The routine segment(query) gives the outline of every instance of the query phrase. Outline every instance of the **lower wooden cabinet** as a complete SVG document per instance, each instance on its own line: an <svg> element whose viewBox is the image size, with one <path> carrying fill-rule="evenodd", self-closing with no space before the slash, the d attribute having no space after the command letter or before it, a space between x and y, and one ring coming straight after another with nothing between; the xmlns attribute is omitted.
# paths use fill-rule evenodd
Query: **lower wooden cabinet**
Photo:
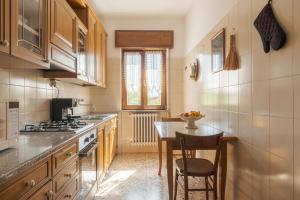
<svg viewBox="0 0 300 200"><path fill-rule="evenodd" d="M104 152L105 156L104 160L105 166L105 171L107 171L111 164L116 154L117 150L117 122L116 117L105 124L105 128L104 145Z"/></svg>
<svg viewBox="0 0 300 200"><path fill-rule="evenodd" d="M70 200L74 199L77 195L77 194L79 191L79 175L77 175L77 176L73 178L70 182L67 187L64 188L64 189L57 198L57 200L66 200L66 199Z"/></svg>
<svg viewBox="0 0 300 200"><path fill-rule="evenodd" d="M66 145L57 151L47 157L29 169L24 173L18 177L8 181L5 185L1 186L0 191L0 200L36 200L73 199L76 197L79 190L79 158L77 152L78 143L79 142L75 141L71 143Z"/></svg>
<svg viewBox="0 0 300 200"><path fill-rule="evenodd" d="M51 179L51 157L47 158L47 159L36 166L29 170L22 176L19 179L13 180L12 184L0 192L0 199L3 200L14 200L30 196L33 193L39 188Z"/></svg>
<svg viewBox="0 0 300 200"><path fill-rule="evenodd" d="M73 178L79 173L79 159L77 158L73 159L75 160L70 161L70 164L68 165L57 174L53 179L53 189L54 197L57 197L58 195L70 181Z"/></svg>
<svg viewBox="0 0 300 200"><path fill-rule="evenodd" d="M53 164L52 162L53 168L52 166L53 175L57 174L58 172L59 171L66 166L67 162L68 162L74 158L78 157L77 152L78 154L78 147L77 143L73 143L65 147L60 149L60 150L53 154Z"/></svg>
<svg viewBox="0 0 300 200"><path fill-rule="evenodd" d="M97 139L98 139L97 158L97 179L100 180L104 177L105 173L105 159L104 161L105 155L104 151L105 147L105 139L104 128L99 128L98 131Z"/></svg>
<svg viewBox="0 0 300 200"><path fill-rule="evenodd" d="M51 180L50 182L49 182L40 189L33 195L28 199L30 200L51 200L53 199L52 182Z"/></svg>

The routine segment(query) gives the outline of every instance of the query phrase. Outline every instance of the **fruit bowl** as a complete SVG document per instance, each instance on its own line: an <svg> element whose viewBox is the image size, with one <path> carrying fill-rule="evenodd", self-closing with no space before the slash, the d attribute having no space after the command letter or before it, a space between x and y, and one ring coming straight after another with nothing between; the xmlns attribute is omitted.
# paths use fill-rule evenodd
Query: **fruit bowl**
<svg viewBox="0 0 300 200"><path fill-rule="evenodd" d="M186 123L185 128L190 129L197 129L198 127L199 126L195 125L195 121L199 120L204 117L205 117L204 115L199 112L192 111L188 113L183 113L179 115L181 119L185 121Z"/></svg>

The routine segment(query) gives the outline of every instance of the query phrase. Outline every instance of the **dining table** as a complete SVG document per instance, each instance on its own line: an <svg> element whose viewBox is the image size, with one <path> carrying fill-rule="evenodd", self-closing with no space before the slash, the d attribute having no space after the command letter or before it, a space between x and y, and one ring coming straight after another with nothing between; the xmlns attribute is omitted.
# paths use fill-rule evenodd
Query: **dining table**
<svg viewBox="0 0 300 200"><path fill-rule="evenodd" d="M219 165L219 187L218 192L219 190L219 196L221 200L225 200L226 179L227 173L227 142L233 142L237 141L237 137L231 134L225 133L221 130L205 124L200 121L197 121L196 124L198 127L197 129L189 129L185 127L186 122L164 122L156 121L154 125L158 135L158 150L159 164L158 175L161 176L162 160L162 141L166 142L166 154L167 176L168 190L169 196L169 200L173 200L174 191L173 186L173 175L174 177L173 170L173 150L180 150L180 147L172 144L176 139L176 132L190 135L203 136L208 136L223 133L223 137L221 139L221 153Z"/></svg>

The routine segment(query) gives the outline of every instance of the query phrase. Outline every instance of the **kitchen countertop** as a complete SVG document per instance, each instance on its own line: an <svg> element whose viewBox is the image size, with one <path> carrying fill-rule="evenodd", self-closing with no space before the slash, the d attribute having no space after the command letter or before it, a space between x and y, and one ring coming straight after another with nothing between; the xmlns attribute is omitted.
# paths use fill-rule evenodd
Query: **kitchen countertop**
<svg viewBox="0 0 300 200"><path fill-rule="evenodd" d="M71 133L39 133L21 134L19 138L18 143L14 148L7 149L0 152L0 186L5 183L10 179L16 177L28 169L36 163L60 148L72 140L79 138L85 132L100 125L117 116L117 114L109 114L107 117L101 120L86 120L90 123L92 123L95 125L89 129L77 134Z"/></svg>

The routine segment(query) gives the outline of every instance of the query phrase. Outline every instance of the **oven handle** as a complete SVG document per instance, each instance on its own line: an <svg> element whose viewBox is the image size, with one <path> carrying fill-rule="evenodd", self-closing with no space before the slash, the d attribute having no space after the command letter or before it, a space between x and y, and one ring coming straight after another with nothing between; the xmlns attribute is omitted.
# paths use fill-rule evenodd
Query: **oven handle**
<svg viewBox="0 0 300 200"><path fill-rule="evenodd" d="M79 152L79 157L86 157L90 155L97 147L98 146L98 142L93 142Z"/></svg>

